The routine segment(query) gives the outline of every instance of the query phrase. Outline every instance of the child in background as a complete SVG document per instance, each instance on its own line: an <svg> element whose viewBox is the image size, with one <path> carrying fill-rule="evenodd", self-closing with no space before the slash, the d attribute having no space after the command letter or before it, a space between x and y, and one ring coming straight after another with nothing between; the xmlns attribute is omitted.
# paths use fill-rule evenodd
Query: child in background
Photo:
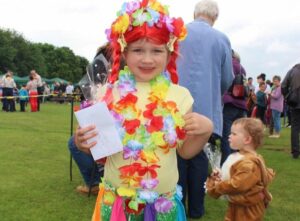
<svg viewBox="0 0 300 221"><path fill-rule="evenodd" d="M241 118L233 122L231 130L231 134L229 138L230 145L233 150L237 150L239 152L232 153L227 159L222 166L221 171L214 171L207 180L206 186L208 194L214 198L218 198L223 195L228 201L228 209L224 220L229 221L239 221L243 220L248 221L258 221L263 220L265 209L272 197L267 188L274 176L273 170L266 167L262 156L256 153L257 148L261 146L264 134L264 127L262 123L259 119L251 118Z"/></svg>
<svg viewBox="0 0 300 221"><path fill-rule="evenodd" d="M173 221L178 219L187 220L180 200L181 192L177 187L178 177L176 151L185 159L191 158L202 150L212 132L212 122L207 118L192 111L193 99L187 89L177 85L178 80L176 68L176 59L178 55L178 41L184 39L186 35L186 30L182 19L169 17L167 8L154 0L144 0L124 3L118 17L113 23L111 29L106 32L113 51L113 63L109 81L104 98L116 122L121 139L124 147L122 152L107 157L104 170L104 178L101 184L92 220L112 220L117 221L132 220L160 220ZM90 148L95 145L95 142L87 143L88 138L98 136L93 125L83 128L78 128L75 133L75 143L78 148L88 153ZM121 56L125 59L126 66L123 70L119 71Z"/></svg>
<svg viewBox="0 0 300 221"><path fill-rule="evenodd" d="M259 89L256 94L256 99L257 103L256 104L257 108L256 117L260 119L263 123L267 123L265 121L265 114L267 106L267 99L265 91L266 89L266 84L265 82L261 82L260 84L259 82Z"/></svg>
<svg viewBox="0 0 300 221"><path fill-rule="evenodd" d="M26 104L28 101L28 91L26 89L26 85L22 85L21 89L19 91L19 96L20 106L20 110L21 112L25 112L25 108Z"/></svg>

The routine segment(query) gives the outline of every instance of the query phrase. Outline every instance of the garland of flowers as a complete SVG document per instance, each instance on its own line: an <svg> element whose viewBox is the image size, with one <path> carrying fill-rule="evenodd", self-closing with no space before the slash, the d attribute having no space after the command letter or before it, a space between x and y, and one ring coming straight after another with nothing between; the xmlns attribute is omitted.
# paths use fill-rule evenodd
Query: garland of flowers
<svg viewBox="0 0 300 221"><path fill-rule="evenodd" d="M169 80L166 73L161 74L150 81L151 90L148 97L149 102L146 106L146 110L142 112L136 105L139 98L135 95L136 89L136 82L134 77L130 72L127 66L119 74L119 81L117 86L120 96L120 100L114 104L110 105L111 111L117 123L118 130L124 146L123 157L125 160L130 159L130 164L119 168L122 183L127 185L117 189L118 195L131 198L129 203L129 208L137 211L140 207L139 204L147 202L152 203L156 200L161 205L170 205L170 201L166 203L167 198L160 199L157 192L153 191L160 181L157 178L157 170L161 167L158 165L159 159L155 152L160 148L167 154L171 148L175 148L185 137L185 133L183 129L184 123L182 116L178 110L176 103L172 101L165 101L170 84ZM142 165L138 160L141 160L147 164ZM144 117L145 123L141 122Z"/></svg>

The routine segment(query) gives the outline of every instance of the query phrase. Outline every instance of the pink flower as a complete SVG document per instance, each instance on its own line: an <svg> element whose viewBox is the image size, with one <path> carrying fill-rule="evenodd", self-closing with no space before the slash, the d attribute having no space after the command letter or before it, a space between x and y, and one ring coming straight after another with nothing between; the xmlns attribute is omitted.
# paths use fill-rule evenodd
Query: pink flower
<svg viewBox="0 0 300 221"><path fill-rule="evenodd" d="M158 179L144 179L141 181L141 185L143 189L153 189L157 186L159 182Z"/></svg>
<svg viewBox="0 0 300 221"><path fill-rule="evenodd" d="M155 206L156 211L162 213L166 213L170 211L172 209L173 205L172 201L171 201L164 197L159 197L156 201L154 206Z"/></svg>

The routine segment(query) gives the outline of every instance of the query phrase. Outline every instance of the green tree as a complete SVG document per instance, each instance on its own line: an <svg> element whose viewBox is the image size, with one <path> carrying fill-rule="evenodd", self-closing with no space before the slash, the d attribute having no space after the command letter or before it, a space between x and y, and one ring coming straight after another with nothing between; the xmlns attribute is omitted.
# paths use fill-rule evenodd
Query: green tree
<svg viewBox="0 0 300 221"><path fill-rule="evenodd" d="M59 77L74 82L78 82L85 72L88 61L86 58L75 55L71 49L67 47L56 47L50 44L44 43L33 43L28 41L20 34L15 31L0 29L0 72L5 73L9 69L21 76L25 76L29 74L30 70L35 69L42 77L50 78Z"/></svg>

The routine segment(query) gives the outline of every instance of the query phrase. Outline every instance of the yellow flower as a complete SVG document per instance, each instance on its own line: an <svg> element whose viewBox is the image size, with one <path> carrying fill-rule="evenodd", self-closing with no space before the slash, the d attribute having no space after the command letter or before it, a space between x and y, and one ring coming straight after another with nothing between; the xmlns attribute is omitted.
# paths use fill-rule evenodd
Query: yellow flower
<svg viewBox="0 0 300 221"><path fill-rule="evenodd" d="M124 14L124 15L118 17L116 21L112 26L112 32L115 33L124 34L127 30L129 26L130 22L130 19L128 14Z"/></svg>
<svg viewBox="0 0 300 221"><path fill-rule="evenodd" d="M104 204L111 206L115 200L115 193L113 193L113 192L109 190L105 190L104 197L103 195L103 200Z"/></svg>
<svg viewBox="0 0 300 221"><path fill-rule="evenodd" d="M177 113L172 113L172 116L176 125L180 127L183 127L185 124L184 118L183 120L181 113L180 115L180 112L175 112Z"/></svg>
<svg viewBox="0 0 300 221"><path fill-rule="evenodd" d="M165 135L161 132L155 132L151 134L151 139L155 144L155 145L159 146L163 146L167 144L166 143L163 138L163 135Z"/></svg>
<svg viewBox="0 0 300 221"><path fill-rule="evenodd" d="M166 15L170 14L169 13L167 9L167 7L165 7L155 0L150 0L149 3L149 7L154 10L164 14Z"/></svg>
<svg viewBox="0 0 300 221"><path fill-rule="evenodd" d="M118 195L123 197L124 196L128 197L132 197L136 195L136 190L131 188L123 187L119 187L117 190Z"/></svg>
<svg viewBox="0 0 300 221"><path fill-rule="evenodd" d="M164 99L166 96L168 88L168 85L164 84L156 84L155 86L154 84L151 94L151 96L157 97L159 99Z"/></svg>

